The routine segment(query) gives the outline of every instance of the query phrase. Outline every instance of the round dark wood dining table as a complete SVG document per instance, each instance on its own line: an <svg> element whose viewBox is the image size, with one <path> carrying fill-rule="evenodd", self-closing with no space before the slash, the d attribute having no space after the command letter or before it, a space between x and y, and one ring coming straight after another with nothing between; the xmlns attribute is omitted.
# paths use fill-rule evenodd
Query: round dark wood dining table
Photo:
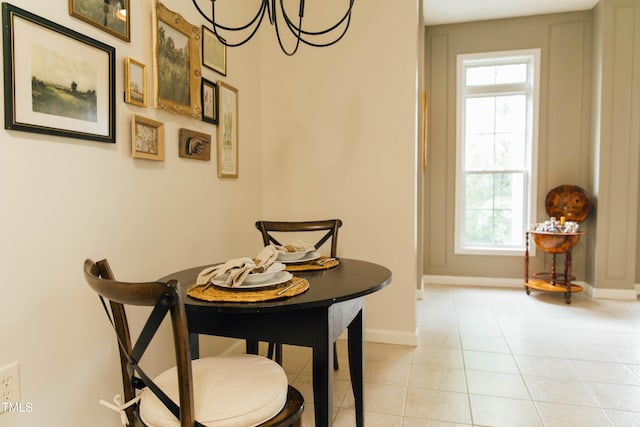
<svg viewBox="0 0 640 427"><path fill-rule="evenodd" d="M293 272L293 276L308 279L310 286L306 292L292 297L262 302L212 302L197 300L187 295L187 290L195 281L199 272L208 266L194 267L164 276L160 281L177 280L185 303L191 342L192 357L199 357L198 334L204 334L237 338L247 340L247 352L257 353L258 341L275 342L312 348L313 378L313 394L315 414L315 426L330 426L332 412L333 344L344 330L348 329L348 355L350 375L355 402L356 423L358 427L364 427L363 377L364 317L364 297L382 289L391 283L392 275L390 270L383 266L362 260L340 258L337 266L330 269L313 271Z"/></svg>

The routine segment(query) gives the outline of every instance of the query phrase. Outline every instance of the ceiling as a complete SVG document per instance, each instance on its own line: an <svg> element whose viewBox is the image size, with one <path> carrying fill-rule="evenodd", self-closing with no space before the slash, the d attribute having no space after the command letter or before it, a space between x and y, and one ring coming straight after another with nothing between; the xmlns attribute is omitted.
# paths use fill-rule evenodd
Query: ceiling
<svg viewBox="0 0 640 427"><path fill-rule="evenodd" d="M473 0L422 0L425 20L425 26L464 22L512 17L592 9L600 0L485 0L481 1Z"/></svg>

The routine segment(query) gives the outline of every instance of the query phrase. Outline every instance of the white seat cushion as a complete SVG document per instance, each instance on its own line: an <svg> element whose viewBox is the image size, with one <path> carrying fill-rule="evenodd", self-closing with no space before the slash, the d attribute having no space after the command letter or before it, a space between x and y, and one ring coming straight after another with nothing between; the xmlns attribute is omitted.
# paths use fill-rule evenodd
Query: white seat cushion
<svg viewBox="0 0 640 427"><path fill-rule="evenodd" d="M250 355L235 355L204 358L193 360L192 367L195 419L208 427L246 427L255 426L275 416L285 405L287 396L288 382L286 375L280 365L265 357ZM179 422L154 394L148 388L141 391L140 416L143 422L149 426L158 427L180 426ZM153 381L178 405L179 398L176 368L174 367L158 375Z"/></svg>

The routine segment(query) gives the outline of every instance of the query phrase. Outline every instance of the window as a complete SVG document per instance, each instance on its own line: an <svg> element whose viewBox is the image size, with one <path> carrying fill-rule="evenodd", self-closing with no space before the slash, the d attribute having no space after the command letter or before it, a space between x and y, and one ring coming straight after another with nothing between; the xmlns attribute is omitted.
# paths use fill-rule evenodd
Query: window
<svg viewBox="0 0 640 427"><path fill-rule="evenodd" d="M535 159L537 139L537 121L539 82L539 49L464 55L457 56L457 112L456 212L455 227L456 253L466 254L511 255L520 255L524 252L525 238L524 234L535 211Z"/></svg>

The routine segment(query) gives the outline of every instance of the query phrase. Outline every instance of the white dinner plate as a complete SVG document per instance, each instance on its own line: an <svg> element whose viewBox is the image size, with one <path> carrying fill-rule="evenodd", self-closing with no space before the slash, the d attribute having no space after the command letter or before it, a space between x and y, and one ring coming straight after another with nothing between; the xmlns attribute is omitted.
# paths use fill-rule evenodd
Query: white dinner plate
<svg viewBox="0 0 640 427"><path fill-rule="evenodd" d="M279 271L271 278L265 281L258 283L249 283L245 280L240 286L233 286L233 287L226 285L224 279L215 279L211 282L216 286L231 289L236 289L240 290L247 289L253 289L264 288L272 286L283 283L291 279L293 276L292 274L286 271Z"/></svg>
<svg viewBox="0 0 640 427"><path fill-rule="evenodd" d="M307 262L315 260L321 257L320 253L316 251L312 251L301 258L293 260L288 261L282 260L278 260L278 262L285 264L294 264Z"/></svg>

